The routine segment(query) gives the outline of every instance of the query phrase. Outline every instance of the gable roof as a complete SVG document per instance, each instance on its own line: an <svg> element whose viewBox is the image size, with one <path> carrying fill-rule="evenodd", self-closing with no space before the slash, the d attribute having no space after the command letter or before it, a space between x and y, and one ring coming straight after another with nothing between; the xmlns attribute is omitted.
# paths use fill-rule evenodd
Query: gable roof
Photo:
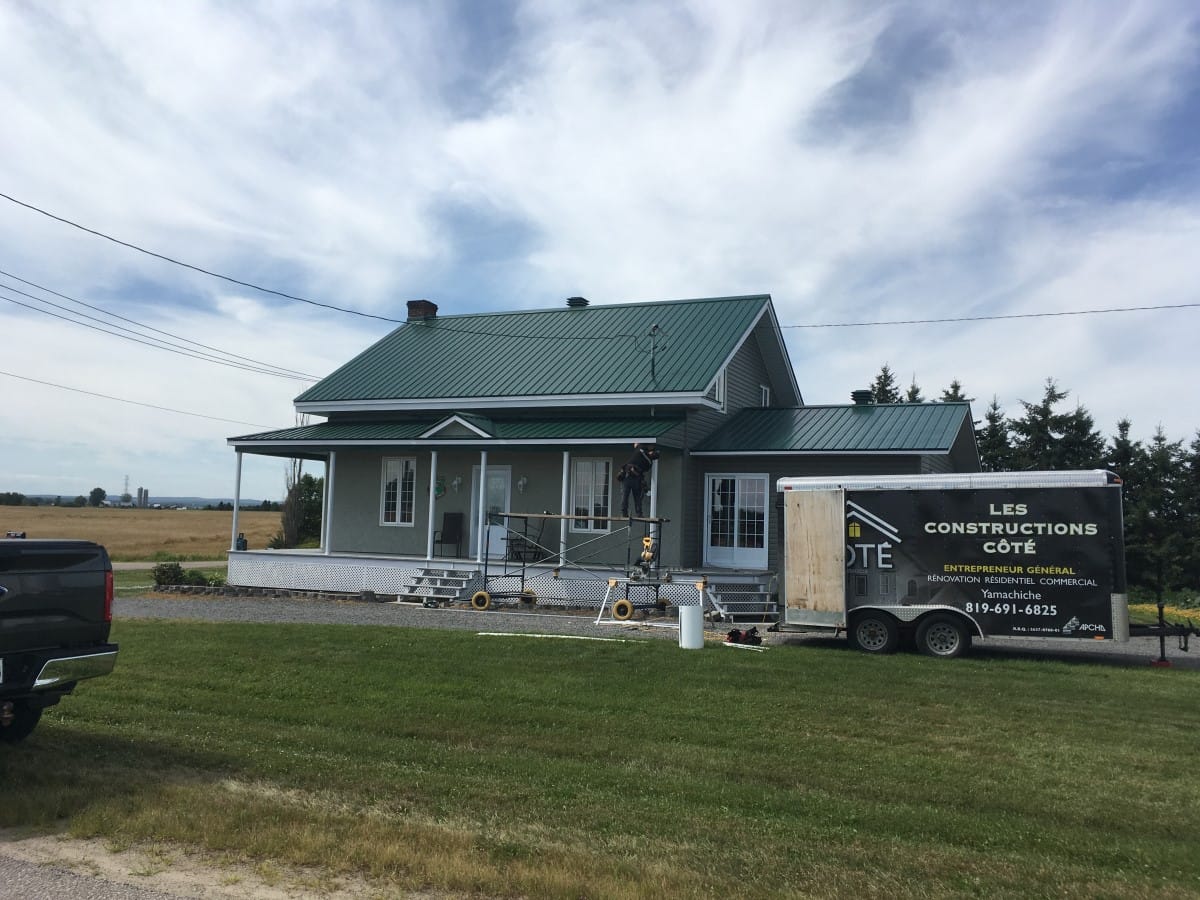
<svg viewBox="0 0 1200 900"><path fill-rule="evenodd" d="M730 358L760 323L772 333L764 338L780 378L787 380L800 403L792 369L777 328L769 295L747 296L434 317L407 322L296 398L298 412L501 407L517 404L614 403L700 402ZM650 332L658 326L657 350L652 357Z"/></svg>
<svg viewBox="0 0 1200 900"><path fill-rule="evenodd" d="M780 409L756 408L743 410L694 449L693 453L705 455L795 453L828 454L865 453L949 453L965 424L970 424L970 405L964 402L931 403L858 404Z"/></svg>

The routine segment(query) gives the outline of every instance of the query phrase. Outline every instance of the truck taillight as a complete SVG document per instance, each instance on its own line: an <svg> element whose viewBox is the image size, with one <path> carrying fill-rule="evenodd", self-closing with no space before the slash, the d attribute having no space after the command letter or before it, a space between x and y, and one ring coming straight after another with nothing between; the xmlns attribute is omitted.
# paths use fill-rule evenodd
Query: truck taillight
<svg viewBox="0 0 1200 900"><path fill-rule="evenodd" d="M112 618L112 609L114 593L114 578L113 571L110 569L105 572L105 589L104 612L104 621L111 624Z"/></svg>

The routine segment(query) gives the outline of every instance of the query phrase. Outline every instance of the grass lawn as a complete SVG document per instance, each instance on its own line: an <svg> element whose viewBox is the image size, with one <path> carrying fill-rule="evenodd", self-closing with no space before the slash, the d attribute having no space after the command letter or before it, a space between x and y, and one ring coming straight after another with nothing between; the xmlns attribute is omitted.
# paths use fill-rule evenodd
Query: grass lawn
<svg viewBox="0 0 1200 900"><path fill-rule="evenodd" d="M470 633L341 626L249 625L120 621L113 630L122 652L115 674L84 685L48 715L26 744L0 749L0 784L21 785L0 803L0 826L60 828L120 845L150 839L237 857L367 875L385 891L424 886L498 897L848 896L1193 897L1200 893L1200 781L1197 777L1200 673L1058 662L969 658L947 662L910 655L876 658L840 649L777 647L761 654L714 647L686 653L665 640L618 643L476 636Z"/></svg>

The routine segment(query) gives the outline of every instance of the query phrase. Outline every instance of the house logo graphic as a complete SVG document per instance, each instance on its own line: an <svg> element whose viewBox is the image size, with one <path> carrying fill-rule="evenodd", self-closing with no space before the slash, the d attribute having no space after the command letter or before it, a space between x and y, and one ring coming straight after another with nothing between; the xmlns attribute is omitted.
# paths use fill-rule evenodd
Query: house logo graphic
<svg viewBox="0 0 1200 900"><path fill-rule="evenodd" d="M888 542L896 544L902 543L899 531L891 524L852 501L846 501L847 537L853 539L862 538L862 528L864 524L877 530Z"/></svg>

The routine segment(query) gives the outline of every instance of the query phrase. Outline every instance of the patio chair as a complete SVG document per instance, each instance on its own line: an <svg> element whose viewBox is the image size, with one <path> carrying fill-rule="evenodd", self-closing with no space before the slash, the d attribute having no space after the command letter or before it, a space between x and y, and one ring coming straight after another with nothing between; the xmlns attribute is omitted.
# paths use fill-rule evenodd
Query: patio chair
<svg viewBox="0 0 1200 900"><path fill-rule="evenodd" d="M435 554L439 548L451 545L455 548L454 557L462 557L463 528L464 516L462 512L445 512L443 515L442 528L434 532L434 538Z"/></svg>

